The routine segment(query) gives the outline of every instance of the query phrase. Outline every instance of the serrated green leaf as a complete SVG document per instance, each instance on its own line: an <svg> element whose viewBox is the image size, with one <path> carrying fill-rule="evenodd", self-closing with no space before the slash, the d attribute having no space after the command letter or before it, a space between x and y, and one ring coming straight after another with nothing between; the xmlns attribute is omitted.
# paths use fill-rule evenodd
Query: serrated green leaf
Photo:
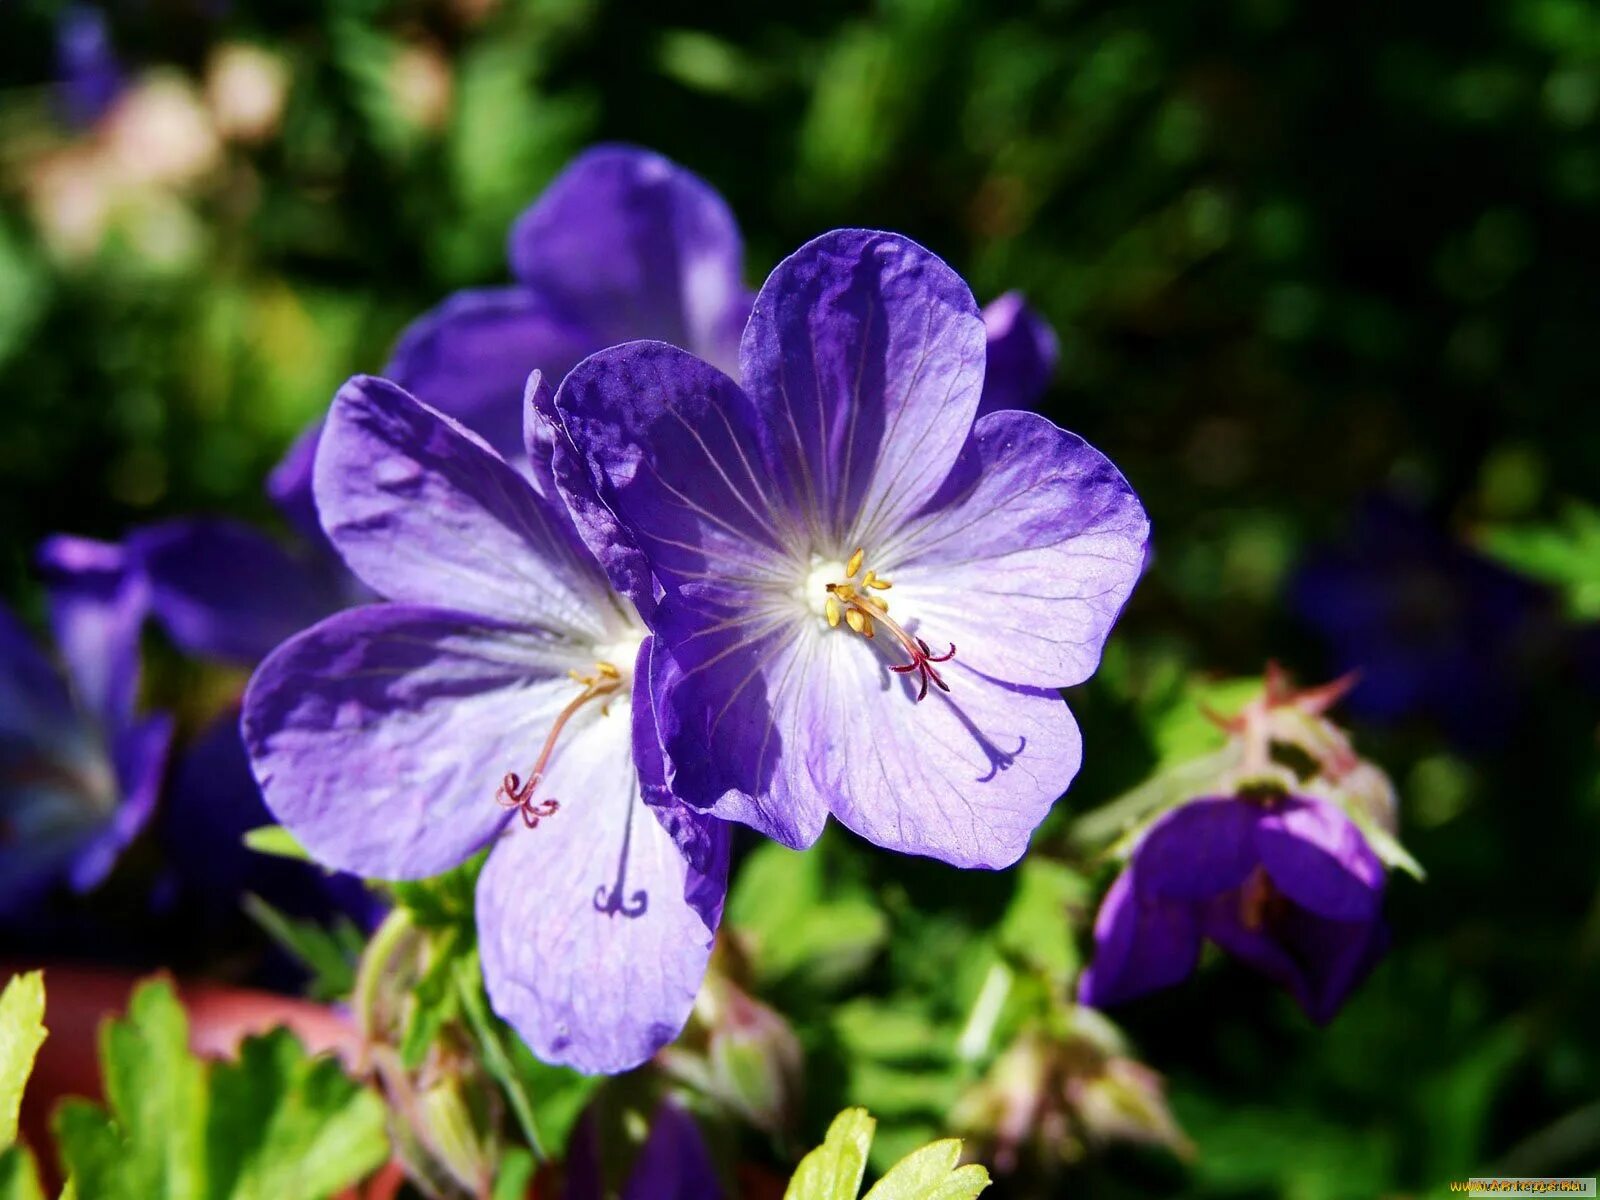
<svg viewBox="0 0 1600 1200"><path fill-rule="evenodd" d="M0 1152L0 1200L44 1200L44 1194L34 1158L24 1144L15 1144Z"/></svg>
<svg viewBox="0 0 1600 1200"><path fill-rule="evenodd" d="M977 1164L959 1166L962 1143L957 1139L946 1139L921 1148L900 1161L867 1194L864 1200L971 1200L987 1188L990 1182L986 1168Z"/></svg>
<svg viewBox="0 0 1600 1200"><path fill-rule="evenodd" d="M876 1123L864 1108L845 1109L832 1122L823 1144L805 1155L786 1189L784 1200L855 1200L864 1174Z"/></svg>
<svg viewBox="0 0 1600 1200"><path fill-rule="evenodd" d="M250 849L259 853L312 863L310 855L286 827L279 825L266 825L247 831L243 837L244 844Z"/></svg>
<svg viewBox="0 0 1600 1200"><path fill-rule="evenodd" d="M280 1030L243 1042L237 1061L213 1067L209 1124L206 1133L209 1194L215 1200L277 1200L282 1197L321 1198L362 1179L388 1158L385 1107L375 1094L351 1081L335 1059L325 1056L311 1058L290 1031Z"/></svg>
<svg viewBox="0 0 1600 1200"><path fill-rule="evenodd" d="M45 992L42 971L13 976L0 996L0 1150L15 1142L21 1099L37 1053L47 1034L43 1023Z"/></svg>
<svg viewBox="0 0 1600 1200"><path fill-rule="evenodd" d="M207 1109L203 1065L189 1053L187 1019L170 982L160 978L141 984L133 993L126 1019L108 1021L101 1028L101 1062L109 1109L76 1102L57 1111L56 1129L62 1157L81 1194L100 1200L146 1200L157 1195L168 1200L201 1200L204 1196L204 1131Z"/></svg>

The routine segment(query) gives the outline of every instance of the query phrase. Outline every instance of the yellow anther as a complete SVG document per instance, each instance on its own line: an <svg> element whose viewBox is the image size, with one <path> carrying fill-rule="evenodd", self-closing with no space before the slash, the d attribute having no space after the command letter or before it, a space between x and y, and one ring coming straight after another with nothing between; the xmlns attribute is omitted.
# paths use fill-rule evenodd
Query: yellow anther
<svg viewBox="0 0 1600 1200"><path fill-rule="evenodd" d="M869 638L873 637L873 628L872 623L865 613L854 607L845 612L845 619L851 629L855 632Z"/></svg>
<svg viewBox="0 0 1600 1200"><path fill-rule="evenodd" d="M836 628L840 624L841 614L840 604L836 596L830 592L826 597L825 606L826 618L830 627Z"/></svg>
<svg viewBox="0 0 1600 1200"><path fill-rule="evenodd" d="M568 673L569 677L575 682L586 686L591 684L591 678L582 674L575 669L569 669Z"/></svg>
<svg viewBox="0 0 1600 1200"><path fill-rule="evenodd" d="M864 586L870 588L878 590L888 590L893 586L891 582L877 576L876 572L869 570L863 582Z"/></svg>
<svg viewBox="0 0 1600 1200"><path fill-rule="evenodd" d="M613 664L606 661L597 662L597 669L599 674L613 680L620 678L620 670Z"/></svg>
<svg viewBox="0 0 1600 1200"><path fill-rule="evenodd" d="M850 578L854 578L860 569L864 558L864 548L857 548L849 559L846 565L846 575Z"/></svg>
<svg viewBox="0 0 1600 1200"><path fill-rule="evenodd" d="M889 607L888 603L880 598L872 596L861 596L862 602L881 614L887 614Z"/></svg>

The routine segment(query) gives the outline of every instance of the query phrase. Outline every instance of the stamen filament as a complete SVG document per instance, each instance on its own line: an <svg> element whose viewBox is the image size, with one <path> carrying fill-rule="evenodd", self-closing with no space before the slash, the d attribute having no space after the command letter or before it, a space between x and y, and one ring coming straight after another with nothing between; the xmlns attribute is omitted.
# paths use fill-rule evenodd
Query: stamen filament
<svg viewBox="0 0 1600 1200"><path fill-rule="evenodd" d="M561 734L569 721L583 706L598 699L603 699L602 716L608 712L610 701L622 687L621 672L610 662L599 662L593 675L583 675L574 670L568 672L574 681L583 685L583 691L562 709L553 722L536 761L524 783L516 772L507 772L495 794L496 801L503 807L517 810L528 828L536 828L541 820L554 815L560 809L560 802L553 798L535 802L534 797Z"/></svg>
<svg viewBox="0 0 1600 1200"><path fill-rule="evenodd" d="M903 674L918 673L920 685L915 700L919 702L927 696L930 683L948 694L950 688L933 664L947 662L955 656L956 648L953 642L943 654L935 655L925 640L910 634L896 621L888 616L889 603L881 597L867 594L865 590L886 591L892 587L891 581L879 577L874 570L868 569L859 584L853 582L863 566L864 548L858 547L845 564L846 581L827 583L824 611L829 627L838 628L841 616L851 631L869 639L875 638L875 623L882 623L905 650L909 661L902 664L890 664L890 670Z"/></svg>

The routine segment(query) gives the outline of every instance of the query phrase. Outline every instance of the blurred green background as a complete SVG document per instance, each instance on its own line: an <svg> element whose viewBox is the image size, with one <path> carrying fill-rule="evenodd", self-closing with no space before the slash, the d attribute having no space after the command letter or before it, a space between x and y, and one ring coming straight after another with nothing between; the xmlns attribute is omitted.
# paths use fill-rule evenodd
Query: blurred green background
<svg viewBox="0 0 1600 1200"><path fill-rule="evenodd" d="M966 275L981 301L1018 287L1058 330L1063 354L1046 413L1108 452L1147 501L1156 557L1100 676L1073 699L1087 738L1086 767L1043 844L1148 771L1195 673L1250 675L1275 656L1311 682L1346 664L1292 599L1296 565L1347 535L1365 498L1399 496L1446 547L1482 547L1543 581L1540 650L1509 668L1483 647L1484 687L1509 702L1465 736L1421 714L1357 726L1358 744L1395 776L1407 842L1431 878L1392 887L1393 953L1336 1023L1319 1031L1255 978L1227 965L1120 1015L1141 1055L1170 1077L1176 1114L1199 1149L1193 1164L1123 1150L1070 1174L1062 1195L1328 1198L1433 1194L1474 1168L1594 1174L1600 1162L1600 760L1589 625L1600 610L1600 415L1600 7L1583 0L1349 6L1285 0L987 3L929 0L763 6L714 2L139 0L104 5L117 58L145 102L138 120L65 121L56 82L59 4L7 0L0 26L0 593L36 616L32 547L55 530L115 537L136 523L194 510L274 521L260 483L289 440L352 372L380 369L396 331L454 287L502 280L508 223L579 148L605 138L652 146L701 174L726 196L745 230L751 284L803 239L840 224L895 228L925 243ZM793 1016L813 1052L812 1109L863 1101L908 1138L945 1128L938 1066L883 1046L893 1019L920 1021L935 1040L957 1026L983 976L961 967L1015 897L1016 881L891 861L832 838L823 890L859 886L886 921L872 974L839 991L769 979L765 998ZM1432 638L1477 586L1447 569L1418 597L1403 568L1428 556L1408 549L1369 579L1379 607L1393 599Z"/></svg>

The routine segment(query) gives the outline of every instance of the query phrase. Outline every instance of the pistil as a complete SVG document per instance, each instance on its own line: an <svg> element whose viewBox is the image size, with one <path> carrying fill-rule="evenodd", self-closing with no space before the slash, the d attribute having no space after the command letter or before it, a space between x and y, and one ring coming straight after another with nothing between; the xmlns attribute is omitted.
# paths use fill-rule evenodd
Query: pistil
<svg viewBox="0 0 1600 1200"><path fill-rule="evenodd" d="M536 829L541 820L552 816L560 809L560 801L554 798L536 800L535 796L561 733L574 715L586 705L598 700L602 701L601 715L607 715L611 701L624 684L620 672L611 662L597 662L593 674L585 675L574 670L568 673L583 689L558 715L552 725L536 761L524 782L516 772L507 772L494 796L501 806L518 811L528 829Z"/></svg>
<svg viewBox="0 0 1600 1200"><path fill-rule="evenodd" d="M926 697L930 683L947 693L951 690L934 664L950 661L956 654L953 642L944 653L935 655L924 639L912 635L888 615L889 605L886 599L871 593L890 590L892 583L869 568L858 583L854 582L863 565L865 551L858 547L845 565L846 581L826 583L825 616L830 627L837 628L842 620L850 630L870 640L875 637L876 627L880 624L890 632L908 656L908 662L890 665L890 670L900 674L918 673L920 686L915 699L918 703Z"/></svg>

